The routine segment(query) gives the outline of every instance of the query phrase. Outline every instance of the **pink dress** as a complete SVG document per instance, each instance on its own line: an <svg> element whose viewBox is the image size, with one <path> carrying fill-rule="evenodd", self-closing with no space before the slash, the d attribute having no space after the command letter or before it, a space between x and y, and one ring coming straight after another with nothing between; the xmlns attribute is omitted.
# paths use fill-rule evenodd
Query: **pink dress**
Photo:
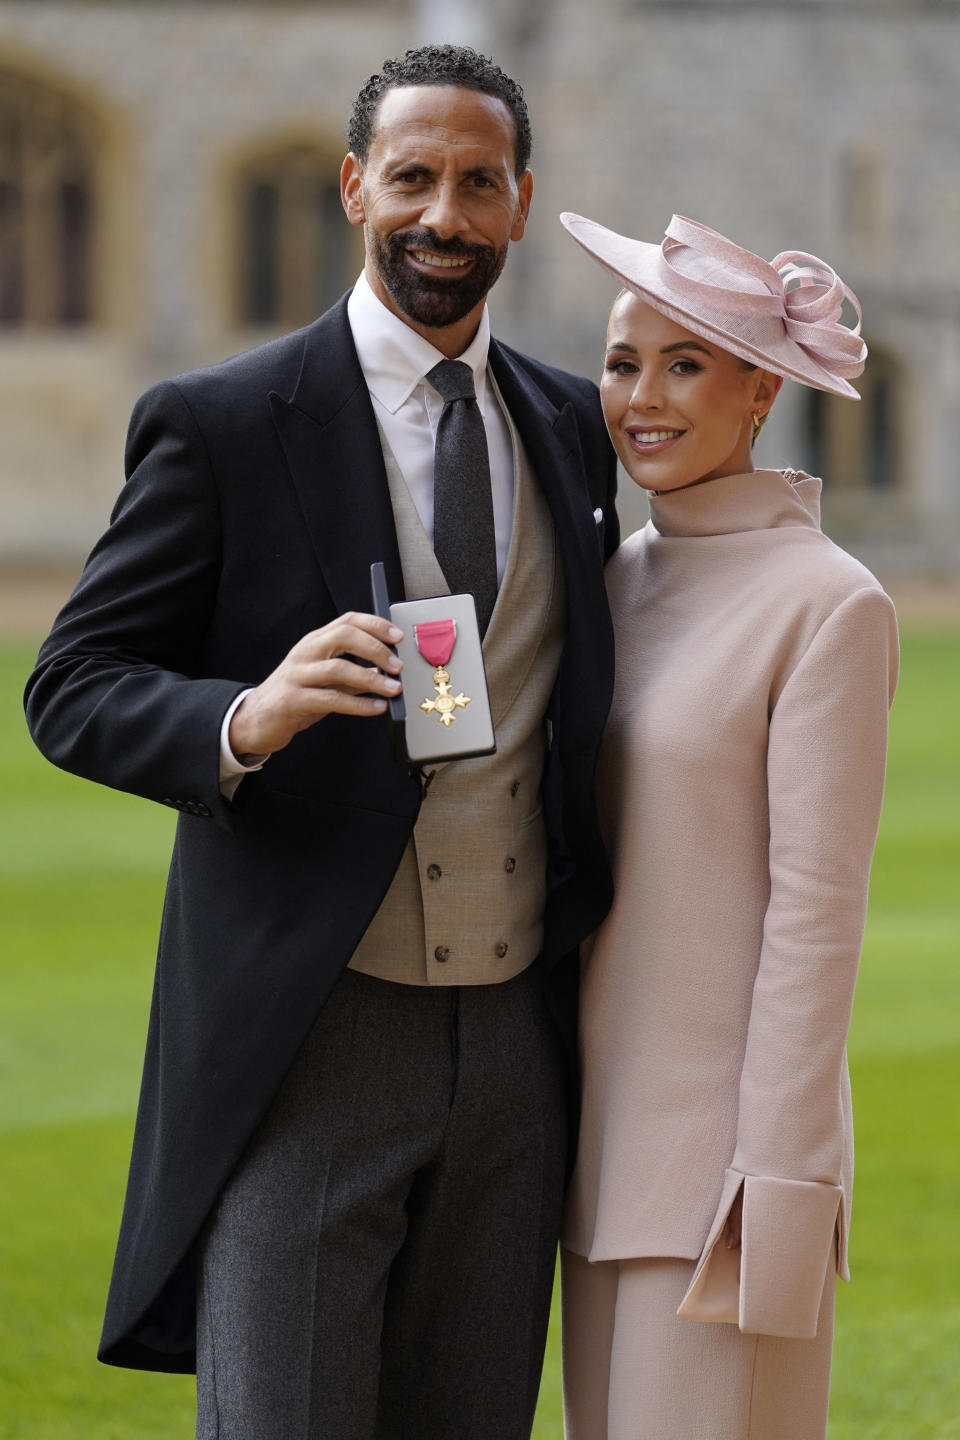
<svg viewBox="0 0 960 1440"><path fill-rule="evenodd" d="M897 675L897 630L892 604L872 574L823 535L819 525L820 481L796 472L757 471L651 498L651 521L621 547L606 569L618 651L616 687L598 777L601 811L614 868L616 900L584 963L581 1007L583 1105L579 1149L563 1235L565 1247L592 1260L674 1256L699 1262L680 1314L735 1320L742 1330L797 1337L814 1335L827 1267L836 1263L844 1277L853 1162L850 1098L845 1049L866 910L869 872L882 798L888 711ZM742 1276L733 1275L718 1241L733 1198L744 1188Z"/></svg>

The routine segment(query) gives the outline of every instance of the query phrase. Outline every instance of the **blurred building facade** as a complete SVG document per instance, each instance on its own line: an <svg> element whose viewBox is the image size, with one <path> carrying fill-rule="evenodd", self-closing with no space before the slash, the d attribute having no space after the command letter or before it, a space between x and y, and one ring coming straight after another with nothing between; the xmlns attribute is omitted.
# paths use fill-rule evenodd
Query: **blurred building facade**
<svg viewBox="0 0 960 1440"><path fill-rule="evenodd" d="M960 562L960 0L591 0L419 0L202 1L0 0L0 566L77 561L100 532L122 479L122 443L132 401L152 380L222 356L309 320L348 287L363 262L360 238L344 221L337 191L346 117L357 90L385 57L426 40L465 40L492 54L523 83L533 114L535 195L532 222L491 299L495 332L550 362L596 374L612 284L564 235L555 218L565 208L655 241L674 211L697 218L767 256L792 248L824 255L862 298L871 353L859 406L787 385L759 445L761 463L802 465L824 475L826 528L880 571L957 577ZM628 526L643 520L641 497L628 491L622 505Z"/></svg>

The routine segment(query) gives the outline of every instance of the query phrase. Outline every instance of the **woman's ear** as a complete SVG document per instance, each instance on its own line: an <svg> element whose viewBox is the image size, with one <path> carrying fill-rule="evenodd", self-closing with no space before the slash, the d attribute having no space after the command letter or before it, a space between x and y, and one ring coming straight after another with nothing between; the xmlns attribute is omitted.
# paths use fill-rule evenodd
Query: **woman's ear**
<svg viewBox="0 0 960 1440"><path fill-rule="evenodd" d="M757 375L753 396L752 409L766 417L779 392L783 382L783 377L774 373L761 370Z"/></svg>

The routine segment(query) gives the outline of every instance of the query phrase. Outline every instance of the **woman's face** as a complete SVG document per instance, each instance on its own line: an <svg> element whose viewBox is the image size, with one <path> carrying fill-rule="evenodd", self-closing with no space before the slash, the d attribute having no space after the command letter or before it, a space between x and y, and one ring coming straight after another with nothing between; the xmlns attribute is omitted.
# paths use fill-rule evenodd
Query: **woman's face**
<svg viewBox="0 0 960 1440"><path fill-rule="evenodd" d="M780 377L745 365L739 358L682 328L629 292L617 299L610 315L601 397L606 423L619 458L630 477L646 490L675 490L726 475L743 473L753 469L751 454L752 415L768 413L781 383Z"/></svg>

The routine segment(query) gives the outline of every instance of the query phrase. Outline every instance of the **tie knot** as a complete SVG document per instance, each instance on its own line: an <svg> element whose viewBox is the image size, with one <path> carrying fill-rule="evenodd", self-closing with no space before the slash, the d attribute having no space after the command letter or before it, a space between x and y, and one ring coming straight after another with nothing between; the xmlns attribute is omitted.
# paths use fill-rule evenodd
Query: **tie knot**
<svg viewBox="0 0 960 1440"><path fill-rule="evenodd" d="M427 373L426 378L446 403L457 400L475 399L475 388L472 370L465 362L446 359L440 362Z"/></svg>

